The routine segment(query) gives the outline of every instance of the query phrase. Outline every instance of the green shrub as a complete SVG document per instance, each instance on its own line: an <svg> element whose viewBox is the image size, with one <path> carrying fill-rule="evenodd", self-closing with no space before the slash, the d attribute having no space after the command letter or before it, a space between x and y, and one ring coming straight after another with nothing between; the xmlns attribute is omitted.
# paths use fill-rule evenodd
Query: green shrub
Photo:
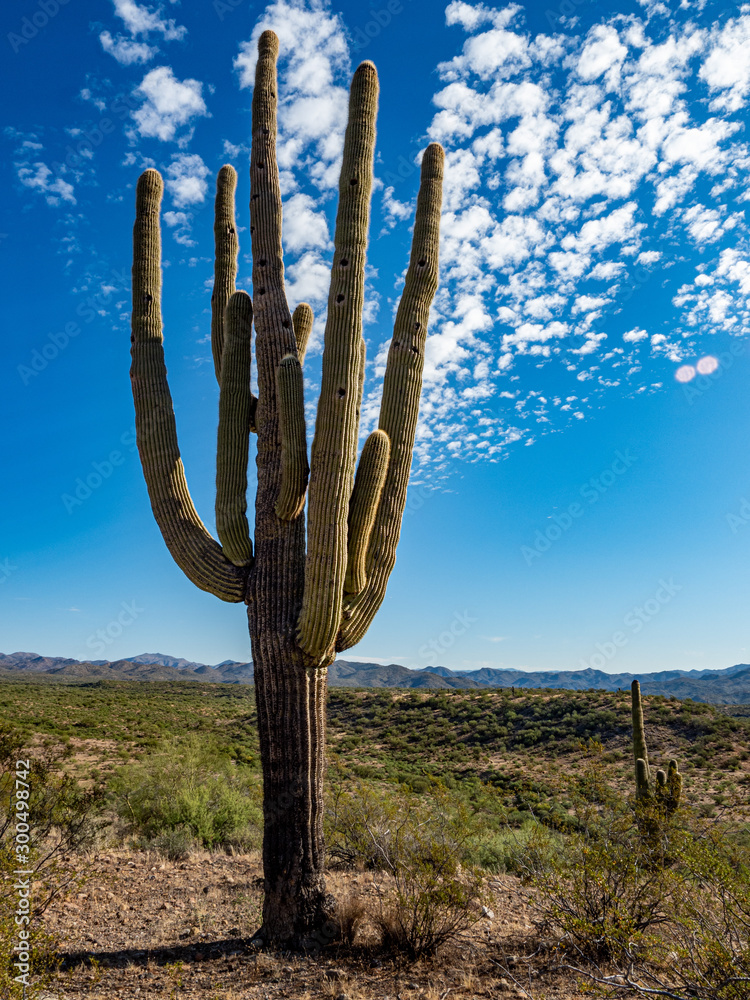
<svg viewBox="0 0 750 1000"><path fill-rule="evenodd" d="M195 845L210 849L236 847L245 850L259 846L262 835L262 793L259 778L255 772L222 759L194 738L184 744L151 756L146 764L123 769L112 783L114 806L137 847L154 849L169 857L185 856Z"/></svg>
<svg viewBox="0 0 750 1000"><path fill-rule="evenodd" d="M82 790L60 767L66 752L47 748L33 753L25 749L21 736L7 729L0 729L0 910L0 996L12 1000L25 996L32 999L49 983L56 965L57 941L44 930L40 919L54 898L62 898L83 884L87 874L85 862L71 860L69 853L91 845L95 837L94 811L101 799L101 789ZM27 931L30 956L29 986L24 993L23 983L14 981L24 970L15 967L19 954L13 950L18 943L20 930ZM19 890L17 882L30 880L30 920L25 924L19 909ZM29 852L21 855L25 863L20 864L16 848L19 821L28 840ZM28 761L29 768L16 769L18 759ZM18 876L18 869L32 872L32 876ZM29 798L19 799L18 793L27 793Z"/></svg>

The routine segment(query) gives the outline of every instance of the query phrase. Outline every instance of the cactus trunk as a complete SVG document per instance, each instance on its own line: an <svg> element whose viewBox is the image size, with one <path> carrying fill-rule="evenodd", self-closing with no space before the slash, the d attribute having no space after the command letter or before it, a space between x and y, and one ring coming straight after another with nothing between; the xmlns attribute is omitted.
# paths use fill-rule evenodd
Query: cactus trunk
<svg viewBox="0 0 750 1000"><path fill-rule="evenodd" d="M323 795L327 669L339 651L362 638L384 596L397 545L414 442L429 308L436 289L443 151L431 144L424 155L409 269L386 372L380 428L371 435L355 474L365 357L362 330L363 293L378 86L374 65L363 62L353 80L344 150L321 390L311 461L308 456L301 366L313 325L312 309L302 302L291 314L285 293L281 235L281 200L276 152L277 37L268 30L260 36L252 114L250 231L253 263L253 299L235 287L238 247L234 214L235 172L228 166L219 171L215 209L216 266L212 311L212 349L220 388L216 486L217 544L205 529L190 498L179 451L162 345L159 209L164 185L158 172L149 168L138 182L134 244L131 372L139 450L155 517L175 561L195 584L226 601L247 603L264 785L264 908L258 940L281 947L321 947L337 936L336 909L324 881ZM254 541L245 515L249 433L257 433L257 482ZM255 326L258 397L250 392L251 324ZM310 467L310 507L307 551L304 512Z"/></svg>

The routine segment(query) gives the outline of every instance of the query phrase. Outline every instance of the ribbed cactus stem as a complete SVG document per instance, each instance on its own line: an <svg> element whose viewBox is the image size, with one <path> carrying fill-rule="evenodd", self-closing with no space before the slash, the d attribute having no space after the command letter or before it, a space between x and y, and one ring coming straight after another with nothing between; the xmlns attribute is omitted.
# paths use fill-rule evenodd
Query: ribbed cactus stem
<svg viewBox="0 0 750 1000"><path fill-rule="evenodd" d="M348 562L345 589L347 593L359 593L366 586L366 555L387 472L390 453L390 443L384 431L378 429L368 436L362 451L350 503L348 531Z"/></svg>
<svg viewBox="0 0 750 1000"><path fill-rule="evenodd" d="M666 788L667 778L666 774L662 769L658 769L656 773L656 778L657 786L661 789Z"/></svg>
<svg viewBox="0 0 750 1000"><path fill-rule="evenodd" d="M303 650L314 658L326 658L334 649L341 619L347 563L347 517L355 470L360 405L365 264L368 233L378 94L377 72L370 62L359 65L352 82L340 182L334 253L324 343L322 383L311 455L307 552L303 606L299 620L298 640Z"/></svg>
<svg viewBox="0 0 750 1000"><path fill-rule="evenodd" d="M163 189L162 178L156 170L148 169L139 178L136 194L136 217L133 234L131 381L135 407L137 444L154 515L168 548L174 559L195 585L230 603L244 601L246 588L246 571L234 565L207 531L196 511L189 493L179 450L173 408L164 359L161 311L161 249L159 215Z"/></svg>
<svg viewBox="0 0 750 1000"><path fill-rule="evenodd" d="M651 793L649 776L648 771L648 765L642 758L638 758L635 765L636 779L636 797L640 800L645 800L649 798Z"/></svg>
<svg viewBox="0 0 750 1000"><path fill-rule="evenodd" d="M214 284L211 300L212 317L211 322L211 340L216 378L221 386L221 369L224 339L224 326L226 306L235 288L239 247L235 219L235 195L237 176L232 165L224 165L217 176L214 225L215 251Z"/></svg>
<svg viewBox="0 0 750 1000"><path fill-rule="evenodd" d="M681 802L682 790L682 776L678 770L677 761L673 759L669 761L668 771L666 779L666 803L668 811L672 813L677 810Z"/></svg>
<svg viewBox="0 0 750 1000"><path fill-rule="evenodd" d="M649 762L646 743L640 685L638 680L634 680L631 686L632 708L633 742L633 751L635 760L641 759L645 762L646 774L650 782L650 775Z"/></svg>
<svg viewBox="0 0 750 1000"><path fill-rule="evenodd" d="M217 531L226 556L237 566L248 566L252 563L253 551L246 513L247 509L248 428L251 411L250 375L251 364L252 306L249 295L243 291L232 293L226 308L224 345L220 387L217 457L216 502L215 507Z"/></svg>
<svg viewBox="0 0 750 1000"><path fill-rule="evenodd" d="M298 516L303 510L309 469L307 457L303 374L299 360L293 355L285 355L277 370L277 394L282 447L282 479L280 492L276 507L276 515L283 520L290 520Z"/></svg>
<svg viewBox="0 0 750 1000"><path fill-rule="evenodd" d="M312 331L314 318L313 311L309 304L305 303L300 303L294 311L292 318L297 348L297 355L301 365L303 363L310 335Z"/></svg>
<svg viewBox="0 0 750 1000"><path fill-rule="evenodd" d="M410 261L396 318L384 380L379 426L388 436L391 449L389 466L369 545L366 570L368 583L360 594L348 597L344 609L344 618L336 646L339 652L355 645L365 634L384 598L388 579L394 565L406 498L417 424L429 311L437 286L438 276L439 232L444 164L444 152L439 144L430 144L423 155L420 183Z"/></svg>

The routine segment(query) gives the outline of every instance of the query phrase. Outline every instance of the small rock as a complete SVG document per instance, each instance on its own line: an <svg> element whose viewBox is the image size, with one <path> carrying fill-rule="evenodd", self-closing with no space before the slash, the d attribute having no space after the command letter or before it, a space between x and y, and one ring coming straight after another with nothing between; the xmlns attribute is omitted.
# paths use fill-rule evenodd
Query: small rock
<svg viewBox="0 0 750 1000"><path fill-rule="evenodd" d="M325 976L328 980L335 981L341 981L344 977L344 973L341 969L331 968L326 970Z"/></svg>
<svg viewBox="0 0 750 1000"><path fill-rule="evenodd" d="M494 912L486 906L482 906L482 917L483 917L491 921L494 920Z"/></svg>
<svg viewBox="0 0 750 1000"><path fill-rule="evenodd" d="M191 936L192 932L191 928L187 928L183 930L178 935L180 939L185 939Z"/></svg>
<svg viewBox="0 0 750 1000"><path fill-rule="evenodd" d="M295 970L294 969L293 967L289 966L285 966L283 967L282 968L282 972L286 974L293 974Z"/></svg>
<svg viewBox="0 0 750 1000"><path fill-rule="evenodd" d="M381 968L383 963L380 959L374 958L370 963L370 967L373 968Z"/></svg>

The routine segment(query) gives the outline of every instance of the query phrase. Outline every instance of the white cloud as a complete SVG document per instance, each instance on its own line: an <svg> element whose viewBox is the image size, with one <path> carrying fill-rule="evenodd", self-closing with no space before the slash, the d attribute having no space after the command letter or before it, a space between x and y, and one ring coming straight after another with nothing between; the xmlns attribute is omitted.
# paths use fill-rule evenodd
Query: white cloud
<svg viewBox="0 0 750 1000"><path fill-rule="evenodd" d="M210 171L199 154L191 154L181 153L173 155L172 161L166 169L166 186L173 198L174 203L178 208L201 203L205 200L208 187L206 179Z"/></svg>
<svg viewBox="0 0 750 1000"><path fill-rule="evenodd" d="M160 33L166 41L179 40L185 36L186 28L177 25L173 19L166 20L161 17L161 7L154 11L131 0L113 0L116 15L122 19L128 31L133 35L146 35L150 33Z"/></svg>
<svg viewBox="0 0 750 1000"><path fill-rule="evenodd" d="M169 66L160 66L149 71L135 91L135 95L145 97L143 105L132 114L140 136L157 138L163 141L172 141L180 129L190 124L196 117L209 115L202 94L202 83L194 79L178 80ZM184 136L182 142L188 141Z"/></svg>
<svg viewBox="0 0 750 1000"><path fill-rule="evenodd" d="M122 65L129 65L148 62L158 53L159 49L144 42L138 42L124 38L120 34L113 38L109 31L102 31L99 36L103 50L111 55Z"/></svg>
<svg viewBox="0 0 750 1000"><path fill-rule="evenodd" d="M47 203L52 206L57 206L64 202L75 205L74 187L61 176L54 177L53 172L47 164L41 161L32 162L15 163L18 178L22 185L31 189L44 196Z"/></svg>
<svg viewBox="0 0 750 1000"><path fill-rule="evenodd" d="M329 248L331 244L325 212L316 209L314 199L309 195L299 192L284 201L283 208L283 223L282 228L284 247L294 253L309 249L323 250Z"/></svg>
<svg viewBox="0 0 750 1000"><path fill-rule="evenodd" d="M720 30L717 25L712 31L708 54L699 74L713 93L720 91L711 103L712 110L736 111L741 109L750 89L750 9L746 4L740 17L728 20Z"/></svg>

